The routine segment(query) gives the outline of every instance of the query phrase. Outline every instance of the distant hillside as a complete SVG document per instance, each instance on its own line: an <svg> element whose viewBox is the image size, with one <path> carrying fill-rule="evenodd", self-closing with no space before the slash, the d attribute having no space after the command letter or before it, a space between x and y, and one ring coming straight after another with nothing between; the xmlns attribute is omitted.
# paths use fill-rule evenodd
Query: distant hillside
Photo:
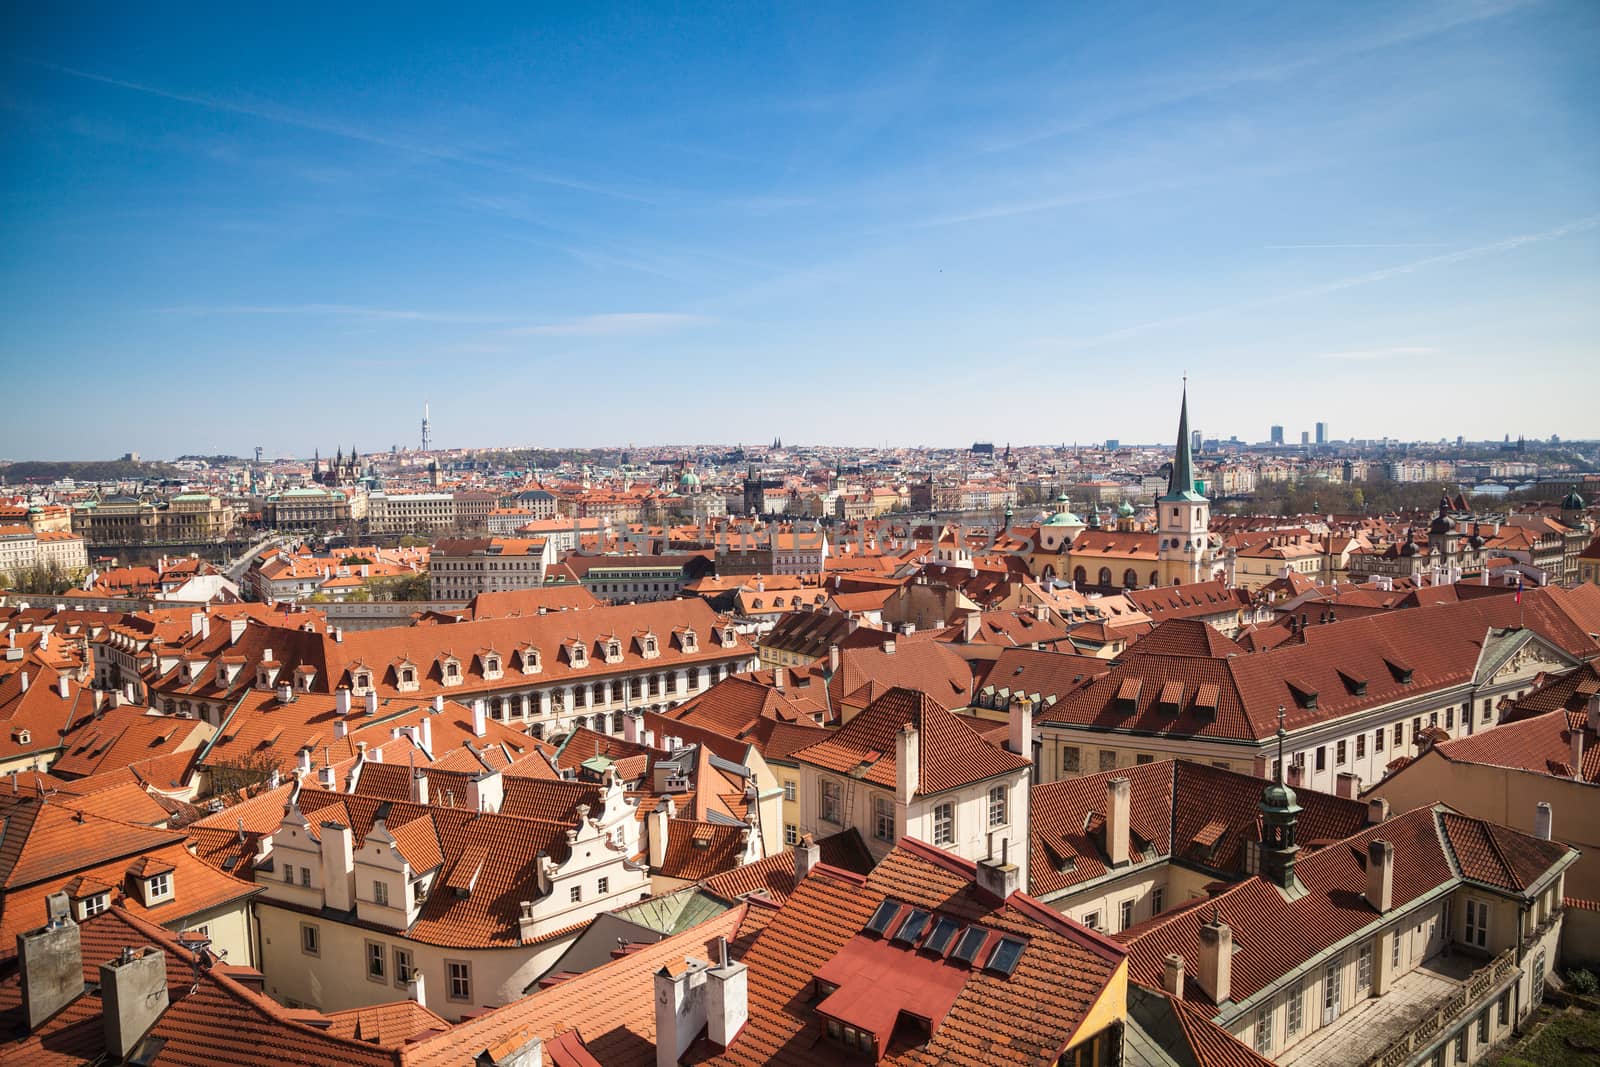
<svg viewBox="0 0 1600 1067"><path fill-rule="evenodd" d="M53 482L63 478L71 478L79 482L122 481L188 477L184 471L165 463L149 463L118 460L100 461L26 461L0 466L0 483L15 484Z"/></svg>

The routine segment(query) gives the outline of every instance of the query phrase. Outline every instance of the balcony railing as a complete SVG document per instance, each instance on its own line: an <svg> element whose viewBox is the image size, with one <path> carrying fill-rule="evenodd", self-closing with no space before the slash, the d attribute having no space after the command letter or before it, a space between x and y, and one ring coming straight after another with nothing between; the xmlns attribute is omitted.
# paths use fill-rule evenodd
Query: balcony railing
<svg viewBox="0 0 1600 1067"><path fill-rule="evenodd" d="M1405 1034L1367 1061L1368 1067L1400 1067L1411 1059L1417 1052L1454 1023L1470 1015L1486 998L1490 990L1516 971L1516 947L1504 951L1486 966L1473 973L1467 981L1437 1004Z"/></svg>

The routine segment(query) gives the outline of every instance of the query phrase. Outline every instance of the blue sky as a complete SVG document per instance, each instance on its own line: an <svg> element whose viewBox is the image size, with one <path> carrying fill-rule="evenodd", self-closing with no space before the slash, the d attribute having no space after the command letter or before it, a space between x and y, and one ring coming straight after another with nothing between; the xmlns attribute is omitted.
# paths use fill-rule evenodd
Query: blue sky
<svg viewBox="0 0 1600 1067"><path fill-rule="evenodd" d="M1189 371L1194 424L1251 439L1328 420L1336 436L1600 435L1600 66L1600 5L1459 1L1435 4L1023 5L548 5L332 18L313 8L220 16L213 5L133 15L122 5L0 15L0 366L16 398L0 422L0 457L21 458L332 449L413 446L425 398L440 446L766 441L922 444L1168 439L1181 375Z"/></svg>

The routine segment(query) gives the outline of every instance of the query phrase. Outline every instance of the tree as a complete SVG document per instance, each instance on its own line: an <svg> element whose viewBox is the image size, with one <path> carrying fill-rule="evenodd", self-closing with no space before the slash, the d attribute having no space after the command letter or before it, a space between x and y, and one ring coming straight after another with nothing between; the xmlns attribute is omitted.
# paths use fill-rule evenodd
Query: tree
<svg viewBox="0 0 1600 1067"><path fill-rule="evenodd" d="M37 563L18 569L11 577L10 585L14 592L41 595L58 595L74 588L81 576L66 571L56 561Z"/></svg>
<svg viewBox="0 0 1600 1067"><path fill-rule="evenodd" d="M374 579L365 585L374 601L425 601L430 599L430 584L426 571L417 573Z"/></svg>
<svg viewBox="0 0 1600 1067"><path fill-rule="evenodd" d="M269 751L253 750L234 757L208 761L211 795L223 797L242 796L254 787L268 782L274 770L280 769L280 761Z"/></svg>

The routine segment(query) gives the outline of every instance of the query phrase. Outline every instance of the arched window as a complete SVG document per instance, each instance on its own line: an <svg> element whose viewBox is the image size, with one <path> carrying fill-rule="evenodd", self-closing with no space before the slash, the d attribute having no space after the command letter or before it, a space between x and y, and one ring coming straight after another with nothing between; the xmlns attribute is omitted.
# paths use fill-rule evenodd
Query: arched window
<svg viewBox="0 0 1600 1067"><path fill-rule="evenodd" d="M1098 579L1098 584L1103 587L1109 587L1112 583L1112 571L1107 567L1102 567L1099 572Z"/></svg>
<svg viewBox="0 0 1600 1067"><path fill-rule="evenodd" d="M1172 584L1175 586L1181 585L1181 577L1174 577Z"/></svg>
<svg viewBox="0 0 1600 1067"><path fill-rule="evenodd" d="M1074 568L1073 577L1074 583L1080 587L1087 584L1087 575L1084 567L1079 566Z"/></svg>
<svg viewBox="0 0 1600 1067"><path fill-rule="evenodd" d="M1123 578L1123 585L1128 589L1136 588L1138 584L1138 578L1135 570L1130 568L1125 571Z"/></svg>
<svg viewBox="0 0 1600 1067"><path fill-rule="evenodd" d="M1156 571L1151 571L1149 579L1149 585L1154 587L1159 585L1159 573Z"/></svg>

